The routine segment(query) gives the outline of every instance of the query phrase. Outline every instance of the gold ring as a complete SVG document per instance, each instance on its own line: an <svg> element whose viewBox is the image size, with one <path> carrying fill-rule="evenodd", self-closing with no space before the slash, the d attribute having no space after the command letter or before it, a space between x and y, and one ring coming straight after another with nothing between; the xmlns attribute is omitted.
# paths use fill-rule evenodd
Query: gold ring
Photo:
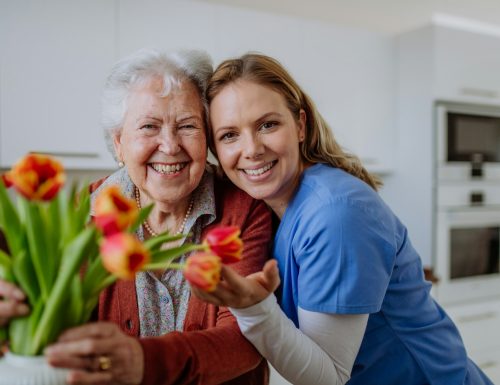
<svg viewBox="0 0 500 385"><path fill-rule="evenodd" d="M98 364L99 370L104 371L110 370L112 368L112 364L111 359L107 356L106 356L103 355L98 357Z"/></svg>

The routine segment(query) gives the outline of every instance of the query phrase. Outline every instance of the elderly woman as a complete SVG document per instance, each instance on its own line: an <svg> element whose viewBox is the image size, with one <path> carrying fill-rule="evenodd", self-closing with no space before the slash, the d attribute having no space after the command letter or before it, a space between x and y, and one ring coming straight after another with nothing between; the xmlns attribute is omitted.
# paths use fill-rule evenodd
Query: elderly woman
<svg viewBox="0 0 500 385"><path fill-rule="evenodd" d="M212 72L211 60L201 52L187 52L168 55L151 51L142 51L116 64L105 86L103 101L103 122L108 139L121 168L109 177L93 185L93 195L106 186L118 185L126 195L135 199L139 207L154 203L154 210L137 234L144 240L166 230L176 234L189 234L187 241L198 243L209 229L217 225L239 225L245 246L244 258L234 266L244 276L262 268L271 234L270 215L265 205L251 198L227 182L216 180L206 164L207 151L206 134L206 104L203 99L206 83ZM99 321L66 331L57 342L45 351L51 365L73 369L68 376L68 382L76 384L267 384L267 364L240 332L234 318L227 309L206 304L190 294L190 287L179 270L140 272L134 281L119 281L101 295L98 310ZM0 287L15 305L0 314L0 319L25 311L21 304L22 294L9 285Z"/></svg>

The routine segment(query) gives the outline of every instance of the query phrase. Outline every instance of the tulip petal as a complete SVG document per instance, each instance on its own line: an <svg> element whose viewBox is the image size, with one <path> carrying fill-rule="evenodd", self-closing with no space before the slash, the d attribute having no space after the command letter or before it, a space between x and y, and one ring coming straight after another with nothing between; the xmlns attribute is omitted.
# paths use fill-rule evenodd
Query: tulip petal
<svg viewBox="0 0 500 385"><path fill-rule="evenodd" d="M190 284L208 292L215 290L220 280L221 265L221 261L218 256L205 252L199 252L188 257L184 270L184 275L186 279Z"/></svg>
<svg viewBox="0 0 500 385"><path fill-rule="evenodd" d="M95 201L95 211L94 220L98 228L102 231L106 237L115 233L127 230L136 220L139 214L139 210L135 203L135 201L124 196L118 186L113 185L103 189L98 195Z"/></svg>
<svg viewBox="0 0 500 385"><path fill-rule="evenodd" d="M28 154L14 165L8 176L8 180L20 194L29 200L43 200L45 201L52 200L64 184L65 178L62 164L56 160L48 156L39 154Z"/></svg>
<svg viewBox="0 0 500 385"><path fill-rule="evenodd" d="M136 273L141 270L143 266L149 262L150 258L148 251L135 235L127 233L118 233L104 239L100 248L104 267L110 272L119 278L128 279L133 279Z"/></svg>
<svg viewBox="0 0 500 385"><path fill-rule="evenodd" d="M214 253L220 257L223 263L233 263L242 259L243 243L240 237L241 230L235 226L222 226L209 231L203 243Z"/></svg>

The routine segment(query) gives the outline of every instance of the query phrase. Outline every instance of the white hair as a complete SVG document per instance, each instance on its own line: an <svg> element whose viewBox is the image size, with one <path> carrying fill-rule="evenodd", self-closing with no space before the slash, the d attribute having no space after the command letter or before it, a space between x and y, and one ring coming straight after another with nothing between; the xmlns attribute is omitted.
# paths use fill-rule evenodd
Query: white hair
<svg viewBox="0 0 500 385"><path fill-rule="evenodd" d="M131 88L137 85L159 77L163 79L163 89L162 96L168 95L171 90L178 87L182 82L190 81L197 87L205 110L205 120L208 115L208 107L205 97L205 93L208 81L213 71L212 61L209 55L203 51L197 50L190 50L167 53L151 49L143 49L117 62L112 69L106 81L103 91L101 103L101 124L104 130L106 142L109 149L116 159L112 137L121 130L127 107L127 101Z"/></svg>

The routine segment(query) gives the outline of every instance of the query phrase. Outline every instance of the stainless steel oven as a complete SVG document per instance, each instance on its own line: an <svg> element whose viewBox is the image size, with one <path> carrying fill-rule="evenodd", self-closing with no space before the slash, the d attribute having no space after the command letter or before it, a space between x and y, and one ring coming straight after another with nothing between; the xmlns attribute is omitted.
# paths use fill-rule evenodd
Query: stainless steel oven
<svg viewBox="0 0 500 385"><path fill-rule="evenodd" d="M500 184L483 181L478 183L466 184L460 183L450 184L440 189L438 196L438 203L436 219L436 236L435 269L440 281L436 288L436 295L442 303L451 303L475 300L500 295Z"/></svg>

